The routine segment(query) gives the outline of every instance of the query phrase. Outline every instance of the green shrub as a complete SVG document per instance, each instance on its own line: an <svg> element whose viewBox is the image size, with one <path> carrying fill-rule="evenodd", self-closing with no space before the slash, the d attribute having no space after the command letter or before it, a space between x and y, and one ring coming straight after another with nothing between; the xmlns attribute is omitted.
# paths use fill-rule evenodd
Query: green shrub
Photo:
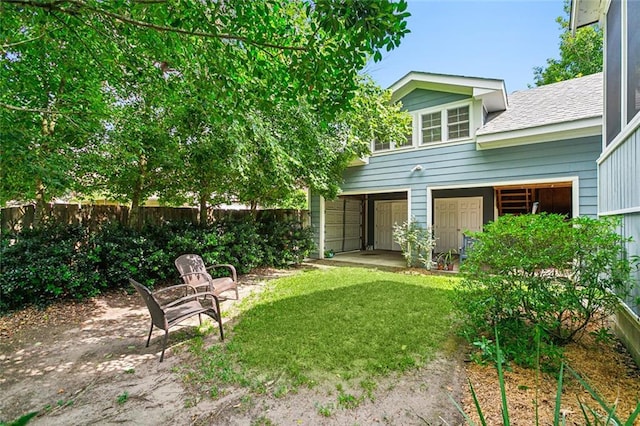
<svg viewBox="0 0 640 426"><path fill-rule="evenodd" d="M631 263L624 255L624 240L616 231L620 224L617 218L592 219L584 217L568 220L559 215L539 214L537 215L503 216L486 226L484 232L472 235L477 240L462 268L463 278L457 292L457 305L466 320L465 336L472 342L490 334L495 325L500 330L505 352L526 365L531 365L526 356L532 349L526 343L533 327L538 326L543 332L543 354L557 360L557 350L553 349L554 345L564 345L580 335L589 323L610 315L618 305L618 296L629 292Z"/></svg>
<svg viewBox="0 0 640 426"><path fill-rule="evenodd" d="M431 256L431 252L436 245L436 241L430 228L425 229L418 225L413 217L408 221L406 221L402 224L394 224L393 229L393 235L394 241L400 245L408 267L423 267L427 269L431 269L433 264Z"/></svg>
<svg viewBox="0 0 640 426"><path fill-rule="evenodd" d="M43 306L55 299L66 298L81 298L95 295L107 285L97 271L98 267L93 257L87 255L88 231L80 225L64 226L46 225L36 230L26 230L17 235L3 235L0 251L1 264L0 269L0 306L2 310L28 304Z"/></svg>
<svg viewBox="0 0 640 426"><path fill-rule="evenodd" d="M258 223L251 217L223 220L210 227L201 227L188 223L165 224L145 227L140 231L114 223L106 224L93 233L81 225L47 225L35 230L26 230L16 235L3 232L0 244L0 313L29 304L45 305L54 300L65 298L83 298L93 296L108 288L128 287L129 276L149 286L162 281L179 279L173 260L184 253L196 253L201 255L207 264L232 263L242 275L259 266L285 266L299 262L308 255L313 246L310 229L304 229L300 223L280 220L271 215L265 215Z"/></svg>

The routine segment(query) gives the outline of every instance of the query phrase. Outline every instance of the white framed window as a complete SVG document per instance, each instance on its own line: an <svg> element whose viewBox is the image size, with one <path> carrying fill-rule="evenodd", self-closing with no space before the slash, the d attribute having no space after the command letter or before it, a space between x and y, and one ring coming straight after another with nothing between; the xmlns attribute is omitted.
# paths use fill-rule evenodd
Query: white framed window
<svg viewBox="0 0 640 426"><path fill-rule="evenodd" d="M375 140L373 144L373 152L386 151L409 147L413 145L413 138L411 133L408 133L404 139L397 141L379 141Z"/></svg>
<svg viewBox="0 0 640 426"><path fill-rule="evenodd" d="M420 122L420 135L419 144L424 145L434 143L465 139L470 137L470 104L462 105L436 110L420 112L418 115Z"/></svg>
<svg viewBox="0 0 640 426"><path fill-rule="evenodd" d="M429 113L421 115L422 143L438 142L442 141L442 115L440 111L437 112Z"/></svg>
<svg viewBox="0 0 640 426"><path fill-rule="evenodd" d="M469 106L465 106L447 110L447 115L448 137L449 140L469 137Z"/></svg>

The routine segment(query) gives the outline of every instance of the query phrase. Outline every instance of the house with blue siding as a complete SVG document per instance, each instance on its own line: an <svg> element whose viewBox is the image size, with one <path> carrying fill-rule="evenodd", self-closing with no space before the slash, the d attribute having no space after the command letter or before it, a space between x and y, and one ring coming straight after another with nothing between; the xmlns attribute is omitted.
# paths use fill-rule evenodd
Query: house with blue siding
<svg viewBox="0 0 640 426"><path fill-rule="evenodd" d="M393 100L400 101L413 119L412 132L402 141L373 141L369 158L357 160L345 170L341 193L337 200L327 200L312 194L310 201L311 220L320 259L328 249L337 252L372 249L400 251L400 247L393 241L393 225L413 218L424 227L432 227L437 239L436 252L460 249L464 232L481 230L483 225L505 214L520 214L534 211L559 213L572 217L580 215L596 216L598 212L597 161L602 151L603 77L601 73L531 89L507 94L503 80L417 72L410 72L391 86Z"/></svg>
<svg viewBox="0 0 640 426"><path fill-rule="evenodd" d="M578 27L599 23L604 32L604 129L601 141L601 151L597 159L598 181L598 216L618 215L622 217L621 235L634 239L626 247L628 256L640 256L640 1L614 0L572 0L571 25L574 30ZM635 285L632 295L624 301L616 316L616 332L629 348L637 363L640 364L640 270L632 272Z"/></svg>

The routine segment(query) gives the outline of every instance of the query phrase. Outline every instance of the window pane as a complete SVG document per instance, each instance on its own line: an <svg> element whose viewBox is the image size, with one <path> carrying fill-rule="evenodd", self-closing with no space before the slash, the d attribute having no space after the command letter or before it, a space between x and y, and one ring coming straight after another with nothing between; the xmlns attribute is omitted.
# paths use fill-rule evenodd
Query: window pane
<svg viewBox="0 0 640 426"><path fill-rule="evenodd" d="M440 111L435 113L427 114L422 115L422 143L437 142L442 140L441 121L441 115Z"/></svg>
<svg viewBox="0 0 640 426"><path fill-rule="evenodd" d="M410 146L412 145L412 134L407 134L405 139L403 140L398 141L396 144L396 148Z"/></svg>
<svg viewBox="0 0 640 426"><path fill-rule="evenodd" d="M465 123L462 123L451 126L449 126L448 135L448 139L455 139L467 137L469 136L469 122Z"/></svg>
<svg viewBox="0 0 640 426"><path fill-rule="evenodd" d="M457 139L467 137L469 136L469 109L468 105L463 107L455 108L447 111L448 117L448 139Z"/></svg>
<svg viewBox="0 0 640 426"><path fill-rule="evenodd" d="M390 143L388 142L383 142L375 141L374 146L374 151L377 151L390 149Z"/></svg>
<svg viewBox="0 0 640 426"><path fill-rule="evenodd" d="M606 19L606 50L605 91L605 106L606 144L608 144L620 133L621 127L621 49L621 4L619 0L612 0Z"/></svg>
<svg viewBox="0 0 640 426"><path fill-rule="evenodd" d="M627 73L628 77L627 86L627 123L631 121L640 110L640 1L629 1L627 4L627 16L628 22L627 29L628 33L627 42L628 68Z"/></svg>

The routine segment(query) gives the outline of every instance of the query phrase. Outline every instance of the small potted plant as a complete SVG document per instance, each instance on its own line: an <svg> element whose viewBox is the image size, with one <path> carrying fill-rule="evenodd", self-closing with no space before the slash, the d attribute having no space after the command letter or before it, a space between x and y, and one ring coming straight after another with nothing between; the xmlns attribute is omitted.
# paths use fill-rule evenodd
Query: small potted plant
<svg viewBox="0 0 640 426"><path fill-rule="evenodd" d="M451 249L444 253L444 260L445 268L450 271L452 271L454 266L454 256L452 256L458 252L454 249Z"/></svg>
<svg viewBox="0 0 640 426"><path fill-rule="evenodd" d="M437 266L437 270L444 270L446 265L445 261L446 253L442 252L444 253L439 253L434 257L434 261Z"/></svg>

